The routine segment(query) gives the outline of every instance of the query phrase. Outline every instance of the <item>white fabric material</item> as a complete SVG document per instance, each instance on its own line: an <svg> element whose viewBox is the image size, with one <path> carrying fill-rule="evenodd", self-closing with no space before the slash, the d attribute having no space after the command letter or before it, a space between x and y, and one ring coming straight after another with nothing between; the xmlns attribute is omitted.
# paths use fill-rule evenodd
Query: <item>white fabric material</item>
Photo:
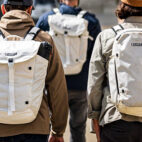
<svg viewBox="0 0 142 142"><path fill-rule="evenodd" d="M131 115L138 116L142 117L142 66L142 29L126 29L128 30L124 30L118 34L115 40L113 47L112 54L112 58L110 59L109 66L109 79L111 96L110 100L115 104L120 112Z"/></svg>
<svg viewBox="0 0 142 142"><path fill-rule="evenodd" d="M1 34L0 37L0 41L3 40L3 36Z"/></svg>
<svg viewBox="0 0 142 142"><path fill-rule="evenodd" d="M43 95L43 91L45 84L45 80L47 72L48 62L49 61L43 58L38 55L37 54L41 43L36 41L6 41L2 40L4 41L0 41L1 46L0 51L0 123L9 124L20 124L29 123L36 119L41 103ZM13 62L11 62L11 59L13 59Z"/></svg>
<svg viewBox="0 0 142 142"><path fill-rule="evenodd" d="M50 34L53 38L55 44L57 48L63 64L65 74L67 75L71 75L80 73L82 69L84 62L85 64L87 54L88 40L89 36L88 29L88 21L82 18L83 16L86 12L84 11L80 12L78 16L73 15L69 15L65 14L63 15L59 12L60 11L56 9L54 10L56 14L49 16L48 20L50 27Z"/></svg>
<svg viewBox="0 0 142 142"><path fill-rule="evenodd" d="M15 111L15 104L14 89L14 62L8 62L9 72L9 93L8 100L9 98L8 103L8 115L12 115L12 112Z"/></svg>

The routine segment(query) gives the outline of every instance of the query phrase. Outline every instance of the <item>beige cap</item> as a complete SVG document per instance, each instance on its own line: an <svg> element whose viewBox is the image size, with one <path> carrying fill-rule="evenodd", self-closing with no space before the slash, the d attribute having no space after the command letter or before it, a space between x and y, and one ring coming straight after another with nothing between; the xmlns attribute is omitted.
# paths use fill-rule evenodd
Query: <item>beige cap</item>
<svg viewBox="0 0 142 142"><path fill-rule="evenodd" d="M131 6L136 7L142 7L142 0L121 0L122 2Z"/></svg>

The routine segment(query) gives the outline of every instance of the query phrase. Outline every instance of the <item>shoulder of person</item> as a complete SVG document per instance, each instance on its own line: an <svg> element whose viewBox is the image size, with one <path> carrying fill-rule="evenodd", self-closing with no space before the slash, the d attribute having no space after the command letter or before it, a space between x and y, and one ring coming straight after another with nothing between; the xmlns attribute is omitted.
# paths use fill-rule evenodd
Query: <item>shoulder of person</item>
<svg viewBox="0 0 142 142"><path fill-rule="evenodd" d="M96 49L101 52L101 54L103 58L103 62L107 62L111 54L112 49L114 41L116 35L114 31L110 28L108 29L106 29L99 33L99 34L95 43L95 45L94 49Z"/></svg>
<svg viewBox="0 0 142 142"><path fill-rule="evenodd" d="M101 41L105 43L112 39L114 39L116 37L116 33L114 32L112 28L108 28L108 29L103 30L99 35L101 39Z"/></svg>
<svg viewBox="0 0 142 142"><path fill-rule="evenodd" d="M52 37L48 34L49 33L42 30L40 30L40 31L35 39L36 40L41 42L45 42L44 41L49 43L50 44L52 45L50 46L54 46L53 43Z"/></svg>
<svg viewBox="0 0 142 142"><path fill-rule="evenodd" d="M125 29L124 24L118 24L114 26L113 26L110 28L104 30L99 34L101 34L101 38L107 41L107 40L112 39L114 39L119 33Z"/></svg>
<svg viewBox="0 0 142 142"><path fill-rule="evenodd" d="M40 17L40 19L45 20L49 17L48 16L55 14L53 10L52 11L43 13Z"/></svg>
<svg viewBox="0 0 142 142"><path fill-rule="evenodd" d="M88 21L93 24L99 24L99 21L95 14L91 13L87 11L86 10L86 15L85 13L84 18Z"/></svg>

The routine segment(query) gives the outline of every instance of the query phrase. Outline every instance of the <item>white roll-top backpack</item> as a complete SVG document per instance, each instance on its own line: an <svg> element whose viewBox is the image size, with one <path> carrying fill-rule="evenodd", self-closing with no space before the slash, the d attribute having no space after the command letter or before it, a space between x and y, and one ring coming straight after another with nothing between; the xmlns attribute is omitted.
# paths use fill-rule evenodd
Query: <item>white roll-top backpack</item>
<svg viewBox="0 0 142 142"><path fill-rule="evenodd" d="M38 29L40 28L33 27L25 37L25 38L20 37L15 35L10 35L5 38L1 31L0 34L0 123L7 124L20 124L29 123L36 119L41 103L43 96L43 92L45 84L45 80L47 73L48 61L51 50L52 47L47 43L46 42L42 43L43 42L34 41L34 39L40 30Z"/></svg>
<svg viewBox="0 0 142 142"><path fill-rule="evenodd" d="M61 14L59 10L60 9L54 9L55 14L48 17L48 21L50 29L50 31L49 32L53 39L58 51L62 61L65 74L67 75L71 75L78 74L81 72L84 62L85 63L87 56L88 38L92 39L93 41L92 37L89 36L88 27L88 21L83 18L83 17L86 13L86 11L82 11L76 16L77 15Z"/></svg>
<svg viewBox="0 0 142 142"><path fill-rule="evenodd" d="M137 28L121 29L124 27L117 26L112 29L116 32L117 35L114 41L113 47L112 50L112 56L109 62L109 81L111 96L108 100L115 104L118 110L122 113L135 116L142 117L142 29Z"/></svg>

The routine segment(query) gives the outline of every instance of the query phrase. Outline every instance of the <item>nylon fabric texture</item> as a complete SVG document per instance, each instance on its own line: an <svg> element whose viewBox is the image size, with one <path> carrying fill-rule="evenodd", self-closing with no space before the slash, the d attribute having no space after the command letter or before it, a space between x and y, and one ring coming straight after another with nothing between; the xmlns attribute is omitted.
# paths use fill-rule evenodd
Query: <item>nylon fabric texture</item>
<svg viewBox="0 0 142 142"><path fill-rule="evenodd" d="M64 70L66 75L71 75L80 73L85 62L86 61L88 41L89 35L87 27L88 27L88 22L84 19L82 18L83 16L86 12L83 13L82 11L76 16L77 15L72 15L66 14L62 15L59 11L56 10L56 14L54 15L49 16L49 17L48 21L50 26L50 30L49 32L53 39L57 48L63 64Z"/></svg>
<svg viewBox="0 0 142 142"><path fill-rule="evenodd" d="M142 99L141 94L142 90L141 88L142 80L141 82L142 72L141 66L142 64L142 59L141 55L142 49L142 37L141 39L142 34L142 30L140 29L128 29L126 30L122 30L117 36L114 42L112 53L112 58L110 59L109 66L109 79L111 96L111 100L117 107L120 112L123 113L136 116L142 117Z"/></svg>
<svg viewBox="0 0 142 142"><path fill-rule="evenodd" d="M0 123L7 124L20 124L29 123L36 119L41 103L43 95L43 90L45 85L45 81L47 70L48 64L48 60L45 59L37 54L41 44L41 42L39 42L31 40L14 41L8 40L2 40L1 43L0 54L0 75L1 73L0 88L1 91L0 96ZM16 35L16 39L18 38ZM14 36L11 37L14 38Z"/></svg>

